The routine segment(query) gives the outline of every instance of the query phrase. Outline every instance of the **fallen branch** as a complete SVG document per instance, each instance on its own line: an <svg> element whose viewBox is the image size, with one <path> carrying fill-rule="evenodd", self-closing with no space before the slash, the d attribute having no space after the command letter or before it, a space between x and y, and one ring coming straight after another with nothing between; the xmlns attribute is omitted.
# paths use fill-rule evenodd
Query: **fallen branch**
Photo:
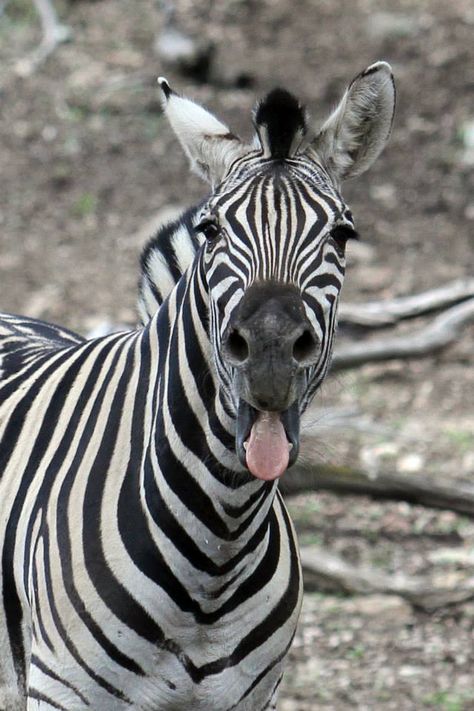
<svg viewBox="0 0 474 711"><path fill-rule="evenodd" d="M342 559L315 546L303 546L300 551L303 570L305 591L332 592L348 594L366 594L379 593L401 596L417 608L430 612L450 605L462 603L474 598L474 577L458 580L452 585L445 585L433 578L428 579L386 574L366 567L355 567Z"/></svg>
<svg viewBox="0 0 474 711"><path fill-rule="evenodd" d="M422 357L433 353L449 345L458 339L463 327L470 323L474 323L474 298L470 298L440 314L427 326L407 334L347 344L341 344L336 347L332 363L331 372L361 365L370 362L402 358Z"/></svg>
<svg viewBox="0 0 474 711"><path fill-rule="evenodd" d="M437 310L444 309L474 296L474 278L458 279L441 287L418 294L396 298L389 301L377 301L357 304L349 303L339 305L339 325L347 324L371 328L393 325L401 320L416 317Z"/></svg>
<svg viewBox="0 0 474 711"><path fill-rule="evenodd" d="M69 27L61 24L58 20L55 9L50 0L33 0L36 9L40 18L42 29L42 41L35 51L28 57L18 61L15 68L17 73L21 76L28 76L34 73L39 66L54 52L58 45L71 39L71 31Z"/></svg>
<svg viewBox="0 0 474 711"><path fill-rule="evenodd" d="M474 518L474 484L465 480L457 480L449 484L445 479L417 474L408 476L395 473L388 474L381 472L374 476L362 471L346 467L321 464L310 464L300 460L287 474L282 482L282 491L286 496L299 494L311 491L330 491L345 495L363 495L378 499L402 501L436 509L451 510L459 514Z"/></svg>

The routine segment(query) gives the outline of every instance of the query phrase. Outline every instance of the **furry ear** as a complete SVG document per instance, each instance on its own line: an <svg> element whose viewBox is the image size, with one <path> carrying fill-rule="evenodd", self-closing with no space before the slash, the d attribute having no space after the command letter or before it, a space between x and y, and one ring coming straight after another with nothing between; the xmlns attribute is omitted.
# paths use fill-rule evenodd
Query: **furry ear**
<svg viewBox="0 0 474 711"><path fill-rule="evenodd" d="M391 131L395 105L395 85L390 65L382 60L371 65L352 80L338 106L326 121L312 143L312 147L337 179L341 180L359 175L369 168L384 148Z"/></svg>
<svg viewBox="0 0 474 711"><path fill-rule="evenodd" d="M174 131L190 160L192 168L200 175L213 185L221 181L233 161L240 155L246 152L245 147L237 136L231 133L229 129L209 112L198 104L180 96L171 89L166 79L160 77L158 81L163 94L163 104L165 113Z"/></svg>

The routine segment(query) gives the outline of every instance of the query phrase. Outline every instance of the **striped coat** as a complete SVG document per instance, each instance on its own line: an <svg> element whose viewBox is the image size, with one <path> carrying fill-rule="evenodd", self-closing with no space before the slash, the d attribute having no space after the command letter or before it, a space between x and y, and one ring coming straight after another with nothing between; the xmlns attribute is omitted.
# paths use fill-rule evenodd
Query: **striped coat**
<svg viewBox="0 0 474 711"><path fill-rule="evenodd" d="M149 270L150 248L143 262L142 311L147 324L136 330L87 341L60 328L25 318L3 315L0 321L0 585L2 600L0 612L0 708L38 710L131 709L154 711L268 711L275 708L285 657L295 632L301 601L301 577L294 531L277 487L278 479L297 457L299 418L326 373L330 357L338 296L344 271L344 241L355 232L334 177L359 173L377 157L389 133L393 107L393 86L388 66L380 62L357 77L318 138L306 144L306 115L287 92L275 92L260 105L255 120L261 147L246 147L205 110L173 93L163 81L168 117L191 159L214 185L211 197L192 220L201 236L193 242L191 225L184 237L197 249L189 267L159 292L171 260L154 251L159 269ZM378 115L359 116L369 99L378 105Z"/></svg>

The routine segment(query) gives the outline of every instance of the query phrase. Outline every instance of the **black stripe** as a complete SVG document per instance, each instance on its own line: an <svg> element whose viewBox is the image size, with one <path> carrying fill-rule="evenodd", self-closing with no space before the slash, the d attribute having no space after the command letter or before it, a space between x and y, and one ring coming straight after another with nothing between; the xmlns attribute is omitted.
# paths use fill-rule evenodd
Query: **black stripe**
<svg viewBox="0 0 474 711"><path fill-rule="evenodd" d="M68 709L41 692L30 686L28 692L28 698L35 699L39 701L47 704L53 708L57 709L60 711L68 711Z"/></svg>
<svg viewBox="0 0 474 711"><path fill-rule="evenodd" d="M43 527L44 530L43 535L45 542L45 558L44 562L45 572L45 578L52 619L65 645L73 657L89 676L95 682L113 696L127 703L132 703L121 691L110 684L101 676L92 669L80 656L77 648L70 638L68 631L63 625L56 606L52 585L50 570L51 569L49 557L49 531L46 523Z"/></svg>
<svg viewBox="0 0 474 711"><path fill-rule="evenodd" d="M45 664L34 654L32 654L31 659L31 664L38 668L42 673L63 685L68 688L76 694L86 706L90 706L90 704L86 697L72 684L68 681L57 674Z"/></svg>
<svg viewBox="0 0 474 711"><path fill-rule="evenodd" d="M3 586L3 601L10 644L12 650L16 674L21 685L26 677L25 656L22 629L23 612L14 577L14 565L13 556L15 548L18 521L28 496L29 487L37 470L37 466L49 444L58 412L61 408L57 398L53 397L47 410L47 414L38 433L26 468L20 483L12 506L10 510L5 532L2 554ZM6 467L16 445L29 410L42 388L47 382L58 366L58 361L48 367L27 390L25 395L13 410L3 435L0 459L0 472ZM70 357L70 351L66 351L59 359L60 365ZM25 565L24 578L27 585L27 569ZM85 358L86 350L82 355L81 360Z"/></svg>
<svg viewBox="0 0 474 711"><path fill-rule="evenodd" d="M128 344L125 363L116 389L96 456L88 474L83 503L83 521L88 523L83 528L83 553L87 572L106 605L108 600L108 591L104 582L104 578L113 578L104 555L101 532L101 506L105 477L108 473L123 410L123 404L132 372L134 341ZM138 663L120 651L86 610L74 583L71 557L65 555L61 557L63 571L70 599L76 610L81 612L81 618L98 643L110 658L120 666L138 675L145 674ZM105 376L100 392L90 414L70 470L73 474L78 471L89 440L93 435L101 408L114 374L117 370L119 356L124 354L118 352ZM58 529L65 538L64 550L69 551L71 546L70 535L70 522L67 515L67 506L58 509ZM73 475L65 482L60 493L67 501L70 497ZM115 689L113 694L121 699L122 694ZM144 403L137 403L136 411L140 412L140 406Z"/></svg>

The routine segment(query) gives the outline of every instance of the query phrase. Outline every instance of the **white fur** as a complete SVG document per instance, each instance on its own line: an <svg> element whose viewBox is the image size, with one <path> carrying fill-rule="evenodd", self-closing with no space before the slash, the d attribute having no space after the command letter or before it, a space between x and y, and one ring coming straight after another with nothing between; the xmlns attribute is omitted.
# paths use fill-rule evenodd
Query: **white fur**
<svg viewBox="0 0 474 711"><path fill-rule="evenodd" d="M230 129L212 114L198 104L173 92L167 96L164 88L165 80L160 79L164 94L164 109L169 122L190 160L194 170L213 185L221 180L234 160L249 150L237 137L231 137Z"/></svg>

